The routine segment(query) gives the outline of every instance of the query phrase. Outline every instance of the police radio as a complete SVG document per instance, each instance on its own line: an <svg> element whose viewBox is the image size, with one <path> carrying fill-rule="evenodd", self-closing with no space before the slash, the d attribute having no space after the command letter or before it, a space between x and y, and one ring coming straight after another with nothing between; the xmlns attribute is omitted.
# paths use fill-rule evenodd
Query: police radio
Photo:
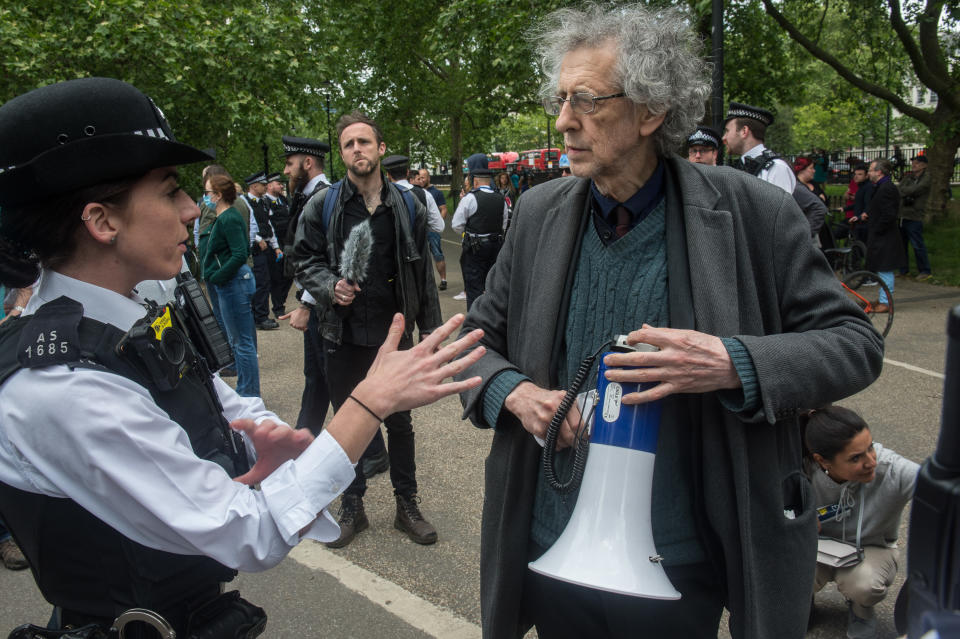
<svg viewBox="0 0 960 639"><path fill-rule="evenodd" d="M132 359L161 391L173 390L191 367L198 364L209 372L216 371L233 362L232 352L199 285L189 272L179 273L173 302L160 306L149 300L146 315L136 322L116 346L117 354Z"/></svg>
<svg viewBox="0 0 960 639"><path fill-rule="evenodd" d="M570 521L552 547L528 567L535 572L566 582L619 594L663 600L675 600L681 597L668 578L654 544L651 517L653 473L661 415L661 400L635 405L622 404L622 396L652 387L654 383L611 382L605 378L606 365L600 361L597 390L591 392L581 411L590 430L588 442L584 435L587 426L580 429L571 478L565 482L558 481L553 465L559 429L600 352L611 346L604 356L615 353L658 351L656 347L646 344L629 345L621 334L584 360L547 431L543 454L544 477L554 490L567 493L582 484Z"/></svg>

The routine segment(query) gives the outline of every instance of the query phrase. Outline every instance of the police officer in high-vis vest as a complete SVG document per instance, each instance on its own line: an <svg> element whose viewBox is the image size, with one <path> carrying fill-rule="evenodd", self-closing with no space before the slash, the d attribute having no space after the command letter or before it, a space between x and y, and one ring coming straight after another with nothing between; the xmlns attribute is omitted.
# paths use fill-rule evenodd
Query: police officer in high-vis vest
<svg viewBox="0 0 960 639"><path fill-rule="evenodd" d="M315 438L306 430L292 430L255 397L241 397L209 370L221 365L211 344L224 346L198 288L188 288L194 297L163 308L146 304L134 291L139 281L171 278L178 273L197 205L178 185L177 165L209 159L205 153L176 141L161 110L138 89L117 79L87 78L45 86L8 101L0 112L0 284L19 288L41 279L22 315L0 326L0 514L28 559L40 592L56 609L48 629L39 628L21 636L52 636L55 628L90 626L70 637L101 637L130 618L129 608L149 609L150 625L181 637L257 637L266 621L263 610L220 588L240 570L257 571L276 566L303 537L329 542L340 530L326 508L354 478L356 463L384 415L422 405L458 390L459 384L440 384L443 378L463 368L449 346L435 352L463 318L453 319L412 349L396 353L404 318L397 316L375 364L325 430ZM126 637L157 636L151 629L126 626Z"/></svg>
<svg viewBox="0 0 960 639"><path fill-rule="evenodd" d="M488 159L484 153L476 153L467 158L468 171L473 180L473 189L463 197L457 207L451 224L452 228L463 235L462 251L460 260L469 311L474 300L483 293L487 274L495 262L502 244L509 217L509 208L503 195L492 187L492 172L488 167Z"/></svg>

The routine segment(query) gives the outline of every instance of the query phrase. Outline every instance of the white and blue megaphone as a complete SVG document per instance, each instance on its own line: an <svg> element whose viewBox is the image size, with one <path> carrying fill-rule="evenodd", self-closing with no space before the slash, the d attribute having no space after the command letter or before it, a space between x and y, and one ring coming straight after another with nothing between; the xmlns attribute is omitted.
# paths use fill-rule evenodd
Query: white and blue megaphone
<svg viewBox="0 0 960 639"><path fill-rule="evenodd" d="M681 597L665 573L654 544L651 520L653 473L660 424L661 400L633 406L620 404L623 395L653 386L649 384L608 382L603 374L607 368L600 359L596 403L589 443L589 453L578 498L571 518L562 534L546 553L528 565L532 571L566 582L614 593L663 600L675 600ZM627 346L624 336L618 336L613 352L658 350L653 346L642 344Z"/></svg>

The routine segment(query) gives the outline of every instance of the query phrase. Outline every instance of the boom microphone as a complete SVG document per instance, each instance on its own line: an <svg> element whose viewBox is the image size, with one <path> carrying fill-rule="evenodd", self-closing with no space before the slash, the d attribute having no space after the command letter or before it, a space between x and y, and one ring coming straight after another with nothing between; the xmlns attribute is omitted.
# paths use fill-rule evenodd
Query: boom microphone
<svg viewBox="0 0 960 639"><path fill-rule="evenodd" d="M354 285L362 282L366 279L373 242L372 231L368 220L365 220L352 228L346 241L341 256L341 275L349 284Z"/></svg>

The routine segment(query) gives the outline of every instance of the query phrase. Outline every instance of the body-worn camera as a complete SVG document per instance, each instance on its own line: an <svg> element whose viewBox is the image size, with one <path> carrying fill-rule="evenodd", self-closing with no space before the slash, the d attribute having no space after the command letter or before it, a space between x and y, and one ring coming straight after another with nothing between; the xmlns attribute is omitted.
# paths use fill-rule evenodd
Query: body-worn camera
<svg viewBox="0 0 960 639"><path fill-rule="evenodd" d="M175 302L161 306L149 301L147 314L135 323L117 345L116 350L119 355L130 357L161 391L172 390L198 358L202 358L210 372L216 371L233 362L232 352L199 285L188 272L177 275L178 286L175 290Z"/></svg>

